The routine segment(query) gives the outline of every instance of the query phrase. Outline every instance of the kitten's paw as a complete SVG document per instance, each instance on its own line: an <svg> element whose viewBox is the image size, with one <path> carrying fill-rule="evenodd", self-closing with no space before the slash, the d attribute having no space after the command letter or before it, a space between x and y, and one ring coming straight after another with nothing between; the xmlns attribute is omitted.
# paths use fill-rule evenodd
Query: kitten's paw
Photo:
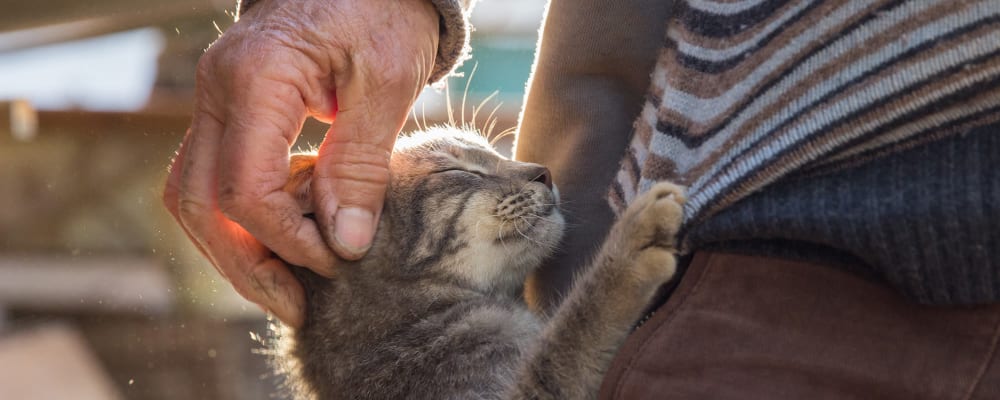
<svg viewBox="0 0 1000 400"><path fill-rule="evenodd" d="M635 258L637 272L652 279L661 280L669 279L674 274L676 246L676 235L683 219L683 204L686 199L683 187L670 183L662 182L656 184L647 192L639 196L628 208L619 223L628 252Z"/></svg>
<svg viewBox="0 0 1000 400"><path fill-rule="evenodd" d="M683 218L682 206L686 199L682 187L671 183L663 182L656 184L647 192L636 198L626 211L620 222L633 250L640 250L651 247L671 249L675 248L675 237Z"/></svg>

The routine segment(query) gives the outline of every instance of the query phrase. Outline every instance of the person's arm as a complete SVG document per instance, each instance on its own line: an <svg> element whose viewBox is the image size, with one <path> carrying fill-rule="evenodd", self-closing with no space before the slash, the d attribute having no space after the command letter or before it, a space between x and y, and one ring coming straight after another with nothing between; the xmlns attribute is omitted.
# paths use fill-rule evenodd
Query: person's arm
<svg viewBox="0 0 1000 400"><path fill-rule="evenodd" d="M453 66L438 63L443 10L427 0L261 0L242 12L239 20L207 50L198 63L194 112L191 126L172 165L164 195L165 205L195 244L242 296L262 306L293 327L301 324L304 300L301 287L281 260L307 267L323 275L332 276L338 258L360 258L370 245L388 182L388 159L395 139L419 91L436 74L449 71ZM296 200L282 190L288 176L288 154L306 118L310 116L332 124L319 150L315 184L317 222L302 216Z"/></svg>

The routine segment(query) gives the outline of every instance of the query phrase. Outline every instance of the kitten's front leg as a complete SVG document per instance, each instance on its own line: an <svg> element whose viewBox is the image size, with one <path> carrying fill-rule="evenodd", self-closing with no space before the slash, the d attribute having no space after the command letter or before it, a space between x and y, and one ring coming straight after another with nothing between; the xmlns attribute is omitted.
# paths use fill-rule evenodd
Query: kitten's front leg
<svg viewBox="0 0 1000 400"><path fill-rule="evenodd" d="M546 329L540 343L521 372L513 399L580 399L595 398L604 374L618 348L661 284L670 279L676 270L675 237L682 220L683 188L669 183L659 183L634 201L614 226L590 268L580 277Z"/></svg>

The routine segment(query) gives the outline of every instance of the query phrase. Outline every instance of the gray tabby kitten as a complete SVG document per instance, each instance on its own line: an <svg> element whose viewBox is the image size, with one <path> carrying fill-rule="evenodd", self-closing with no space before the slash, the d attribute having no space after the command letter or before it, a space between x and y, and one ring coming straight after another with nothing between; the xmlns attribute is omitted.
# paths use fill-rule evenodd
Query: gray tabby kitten
<svg viewBox="0 0 1000 400"><path fill-rule="evenodd" d="M522 295L525 279L556 247L565 226L548 172L540 165L507 160L493 150L482 136L453 128L436 128L398 141L391 159L391 181L373 248L364 259L339 266L332 280L295 268L307 291L307 317L301 329L284 334L290 381L300 398L331 399L594 399L611 358L656 291L675 271L674 236L682 218L683 190L671 184L659 184L634 202L612 229L591 267L578 278L574 288L552 318L545 318L530 311ZM309 183L315 156L299 155L292 159L292 191L306 210L310 207Z"/></svg>

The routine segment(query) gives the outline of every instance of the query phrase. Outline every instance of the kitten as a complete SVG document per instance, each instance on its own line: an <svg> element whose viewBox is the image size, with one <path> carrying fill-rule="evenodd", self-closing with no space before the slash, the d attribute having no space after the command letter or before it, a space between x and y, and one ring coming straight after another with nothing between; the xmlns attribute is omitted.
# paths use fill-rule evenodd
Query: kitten
<svg viewBox="0 0 1000 400"><path fill-rule="evenodd" d="M336 277L328 280L299 267L295 269L307 292L307 317L301 329L283 334L290 382L300 398L333 399L594 399L610 359L660 285L671 278L675 270L674 236L682 218L683 191L672 184L658 184L634 202L612 229L599 253L551 319L533 314L523 300L523 284L528 274L552 253L562 235L564 223L548 170L539 165L508 160L495 152L481 136L454 128L438 128L398 140L390 162L391 181L374 243L366 258L338 266ZM315 156L301 155L292 158L291 182L286 189L295 194L307 211L310 203L309 185Z"/></svg>

